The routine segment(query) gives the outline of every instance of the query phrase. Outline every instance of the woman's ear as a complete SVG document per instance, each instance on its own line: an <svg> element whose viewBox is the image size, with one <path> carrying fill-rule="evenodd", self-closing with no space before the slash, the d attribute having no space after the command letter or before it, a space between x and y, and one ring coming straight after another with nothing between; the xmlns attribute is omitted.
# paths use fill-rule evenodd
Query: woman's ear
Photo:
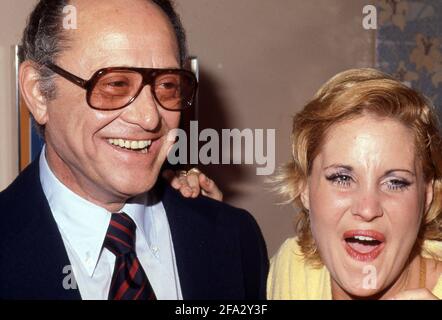
<svg viewBox="0 0 442 320"><path fill-rule="evenodd" d="M309 189L308 184L307 182L303 188L303 191L301 193L300 198L301 196L301 201L304 207L308 210L310 210L309 197Z"/></svg>
<svg viewBox="0 0 442 320"><path fill-rule="evenodd" d="M426 188L425 197L426 195L425 202L425 211L426 213L429 209L433 200L434 191L433 193L434 187L434 179L432 179L426 184Z"/></svg>
<svg viewBox="0 0 442 320"><path fill-rule="evenodd" d="M41 125L45 125L48 120L47 106L45 97L41 94L39 83L39 73L35 66L32 62L27 60L21 63L19 70L19 80L20 90L23 98L30 112L33 116L36 122Z"/></svg>

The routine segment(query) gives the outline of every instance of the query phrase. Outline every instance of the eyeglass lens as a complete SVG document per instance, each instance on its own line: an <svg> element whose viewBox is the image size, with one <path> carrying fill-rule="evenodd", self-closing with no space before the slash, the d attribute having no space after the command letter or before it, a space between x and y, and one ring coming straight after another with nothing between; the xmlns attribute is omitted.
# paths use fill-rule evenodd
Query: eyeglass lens
<svg viewBox="0 0 442 320"><path fill-rule="evenodd" d="M138 95L143 85L143 76L138 72L127 70L118 70L116 71L110 71L100 76L94 84L88 97L90 105L95 108L100 109L109 110L121 108L132 102L134 98ZM194 93L194 80L188 75L179 71L156 74L151 85L153 94L155 99L162 107L172 110L180 110L185 108L192 102Z"/></svg>

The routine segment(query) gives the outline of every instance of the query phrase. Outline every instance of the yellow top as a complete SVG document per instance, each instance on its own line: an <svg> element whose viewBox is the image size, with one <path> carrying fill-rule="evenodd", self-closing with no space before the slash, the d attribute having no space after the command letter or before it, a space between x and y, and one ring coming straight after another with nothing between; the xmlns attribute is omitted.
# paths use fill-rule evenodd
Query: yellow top
<svg viewBox="0 0 442 320"><path fill-rule="evenodd" d="M290 238L285 241L276 254L271 260L270 270L267 282L267 298L270 300L331 300L332 298L330 274L324 265L321 269L315 269L307 265L304 260L296 238ZM442 242L430 241L426 241L424 247L432 252L442 259ZM431 292L440 299L442 299L442 276L441 274L436 285ZM423 257L428 257L423 252Z"/></svg>

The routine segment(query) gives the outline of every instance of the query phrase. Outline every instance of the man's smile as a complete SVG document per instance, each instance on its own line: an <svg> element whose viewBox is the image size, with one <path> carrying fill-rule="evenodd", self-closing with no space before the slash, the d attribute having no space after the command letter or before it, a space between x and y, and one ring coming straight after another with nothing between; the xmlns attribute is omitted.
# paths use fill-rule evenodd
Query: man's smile
<svg viewBox="0 0 442 320"><path fill-rule="evenodd" d="M113 138L115 139L109 138L108 141L111 145L117 146L121 148L127 149L129 150L140 151L143 153L147 153L148 148L149 148L152 143L152 140L127 140L119 138L119 139Z"/></svg>
<svg viewBox="0 0 442 320"><path fill-rule="evenodd" d="M159 151L164 141L161 137L156 137L151 139L143 139L139 140L122 138L109 138L103 139L107 145L111 146L113 149L126 154L139 155L156 155Z"/></svg>

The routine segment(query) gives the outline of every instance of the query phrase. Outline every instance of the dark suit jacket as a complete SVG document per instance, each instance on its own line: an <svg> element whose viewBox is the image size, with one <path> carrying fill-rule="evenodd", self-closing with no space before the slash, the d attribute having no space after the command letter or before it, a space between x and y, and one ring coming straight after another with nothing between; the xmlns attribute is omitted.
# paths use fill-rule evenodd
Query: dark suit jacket
<svg viewBox="0 0 442 320"><path fill-rule="evenodd" d="M263 238L258 226L252 216L247 212L207 198L185 199L169 186L164 186L161 196L170 225L183 297L185 299L265 299L265 285L268 269L267 252ZM70 263L62 239L40 184L38 161L34 161L7 189L0 193L0 299L81 299L79 291L73 289L67 290L63 288L63 280L66 276L62 269Z"/></svg>

